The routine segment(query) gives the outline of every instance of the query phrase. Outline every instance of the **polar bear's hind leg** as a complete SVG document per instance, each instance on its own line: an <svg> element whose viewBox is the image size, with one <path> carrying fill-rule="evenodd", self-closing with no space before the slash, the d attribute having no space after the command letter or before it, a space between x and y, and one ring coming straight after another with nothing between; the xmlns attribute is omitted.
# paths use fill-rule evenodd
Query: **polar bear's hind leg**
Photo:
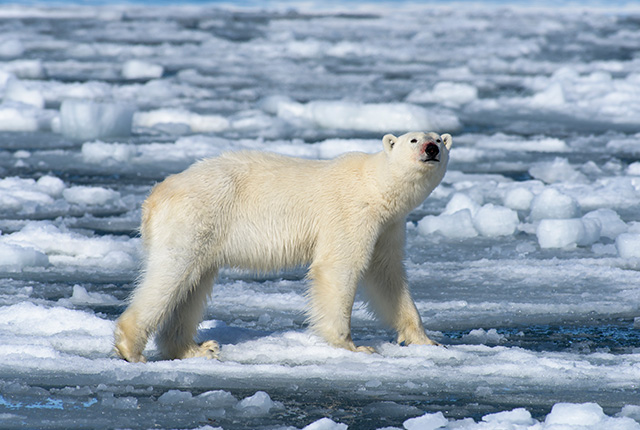
<svg viewBox="0 0 640 430"><path fill-rule="evenodd" d="M218 270L211 270L200 279L195 286L191 287L183 296L181 302L175 304L167 318L161 323L156 340L163 357L173 359L180 359L196 357L218 358L219 347L216 341L207 341L201 344L196 344L194 340L198 326L203 315L205 306Z"/></svg>

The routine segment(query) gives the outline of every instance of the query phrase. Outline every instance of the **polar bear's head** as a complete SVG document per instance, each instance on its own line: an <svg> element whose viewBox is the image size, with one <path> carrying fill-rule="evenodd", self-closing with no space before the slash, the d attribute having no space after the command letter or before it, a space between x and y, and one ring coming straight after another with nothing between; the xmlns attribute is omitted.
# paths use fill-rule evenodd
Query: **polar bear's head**
<svg viewBox="0 0 640 430"><path fill-rule="evenodd" d="M444 171L448 162L448 157L452 142L452 137L448 134L439 135L433 132L426 133L422 132L411 132L398 137L388 134L383 137L383 144L385 152L393 164L400 163L406 168L410 166L422 171L440 170Z"/></svg>

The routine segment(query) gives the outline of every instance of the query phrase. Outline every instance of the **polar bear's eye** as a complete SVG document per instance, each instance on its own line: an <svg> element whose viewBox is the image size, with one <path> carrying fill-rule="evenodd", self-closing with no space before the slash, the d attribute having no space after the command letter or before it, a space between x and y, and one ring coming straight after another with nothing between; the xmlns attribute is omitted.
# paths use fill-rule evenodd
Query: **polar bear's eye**
<svg viewBox="0 0 640 430"><path fill-rule="evenodd" d="M436 141L437 143L441 143L441 139L439 137Z"/></svg>
<svg viewBox="0 0 640 430"><path fill-rule="evenodd" d="M411 143L417 143L417 139L413 139L412 138Z"/></svg>

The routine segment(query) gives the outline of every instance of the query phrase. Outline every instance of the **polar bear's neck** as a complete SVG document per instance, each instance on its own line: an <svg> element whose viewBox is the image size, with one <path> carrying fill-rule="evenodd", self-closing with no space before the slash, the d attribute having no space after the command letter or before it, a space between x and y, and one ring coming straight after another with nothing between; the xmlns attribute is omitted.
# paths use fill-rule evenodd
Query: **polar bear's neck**
<svg viewBox="0 0 640 430"><path fill-rule="evenodd" d="M444 174L444 169L439 166L427 172L399 168L390 164L385 153L381 152L376 154L369 160L371 164L371 172L375 172L377 189L384 203L383 210L388 220L404 218L414 209L424 201L440 182Z"/></svg>

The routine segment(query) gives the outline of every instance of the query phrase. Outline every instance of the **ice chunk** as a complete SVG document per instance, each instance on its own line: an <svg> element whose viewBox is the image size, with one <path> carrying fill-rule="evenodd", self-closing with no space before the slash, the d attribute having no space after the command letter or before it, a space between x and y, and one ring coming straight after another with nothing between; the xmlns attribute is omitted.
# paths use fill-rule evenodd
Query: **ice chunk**
<svg viewBox="0 0 640 430"><path fill-rule="evenodd" d="M133 115L135 110L133 106L121 103L98 102L89 100L68 99L62 102L60 113L60 125L62 134L70 139L81 140L86 140L106 137L127 136L131 134Z"/></svg>
<svg viewBox="0 0 640 430"><path fill-rule="evenodd" d="M24 47L21 41L17 39L13 38L5 38L0 40L0 57L10 58L13 57L19 57L23 55L24 51Z"/></svg>
<svg viewBox="0 0 640 430"><path fill-rule="evenodd" d="M529 210L532 202L534 198L534 194L530 190L526 188L515 188L508 191L504 197L503 202L505 206L511 209L518 210Z"/></svg>
<svg viewBox="0 0 640 430"><path fill-rule="evenodd" d="M594 426L603 422L607 418L603 411L602 407L595 403L575 404L563 403L559 403L554 405L550 413L545 420L545 426L565 426L569 427L584 426Z"/></svg>
<svg viewBox="0 0 640 430"><path fill-rule="evenodd" d="M504 207L491 204L487 204L480 208L473 219L473 224L475 228L481 235L490 237L512 235L515 231L519 224L519 219L517 214L514 210Z"/></svg>
<svg viewBox="0 0 640 430"><path fill-rule="evenodd" d="M640 176L640 162L634 162L628 166L626 173L631 176Z"/></svg>
<svg viewBox="0 0 640 430"><path fill-rule="evenodd" d="M553 83L542 91L537 93L530 98L531 105L534 107L538 107L545 108L554 107L558 108L563 106L565 103L565 97L564 93L563 88L560 83Z"/></svg>
<svg viewBox="0 0 640 430"><path fill-rule="evenodd" d="M276 403L272 401L270 397L266 392L262 391L258 391L252 396L246 398L240 401L235 407L236 409L241 411L246 414L253 415L264 415L268 413L272 408L276 407Z"/></svg>
<svg viewBox="0 0 640 430"><path fill-rule="evenodd" d="M111 336L114 327L112 322L84 312L60 307L53 307L49 308L28 302L25 302L0 308L0 330L19 335L49 336L56 334L88 334L94 336Z"/></svg>
<svg viewBox="0 0 640 430"><path fill-rule="evenodd" d="M106 143L98 141L96 142L88 142L83 144L81 150L83 160L88 163L100 164L112 162L121 163L130 162L136 153L136 146L131 144L117 143Z"/></svg>
<svg viewBox="0 0 640 430"><path fill-rule="evenodd" d="M237 399L230 393L226 391L220 390L215 390L203 393L199 395L194 399L201 407L214 408L222 408L222 409L234 406L238 403Z"/></svg>
<svg viewBox="0 0 640 430"><path fill-rule="evenodd" d="M580 209L579 205L575 199L560 192L554 188L547 188L540 194L533 199L532 203L530 216L533 221L544 219L565 219L576 218L580 216Z"/></svg>
<svg viewBox="0 0 640 430"><path fill-rule="evenodd" d="M614 239L628 230L628 227L615 210L603 208L587 213L582 219L598 219L601 225L601 236Z"/></svg>
<svg viewBox="0 0 640 430"><path fill-rule="evenodd" d="M490 136L478 138L476 142L476 148L481 148L520 152L524 151L531 152L568 152L571 150L564 141L556 138L535 137L526 139L521 137L507 135L498 133Z"/></svg>
<svg viewBox="0 0 640 430"><path fill-rule="evenodd" d="M0 180L0 209L3 211L12 211L33 214L37 213L41 207L54 204L55 192L53 195L51 189L44 188L32 179L23 179L15 177L9 177Z"/></svg>
<svg viewBox="0 0 640 430"><path fill-rule="evenodd" d="M16 79L9 79L9 80L5 88L4 100L17 102L33 106L39 109L43 109L45 105L45 99L41 92L35 89L29 88L20 81Z"/></svg>
<svg viewBox="0 0 640 430"><path fill-rule="evenodd" d="M192 395L190 392L177 390L169 390L163 394L158 398L158 402L164 404L179 404L183 403L192 399Z"/></svg>
<svg viewBox="0 0 640 430"><path fill-rule="evenodd" d="M197 133L218 132L229 128L230 122L225 118L218 115L203 115L191 112L181 109L161 109L147 112L136 112L134 119L134 123L136 127L146 127L150 128L170 124L183 124L188 126L192 132Z"/></svg>
<svg viewBox="0 0 640 430"><path fill-rule="evenodd" d="M29 132L34 131L51 129L51 124L54 117L53 111L49 110L43 110L27 104L8 101L0 105L0 130L5 131Z"/></svg>
<svg viewBox="0 0 640 430"><path fill-rule="evenodd" d="M30 247L47 254L52 265L80 265L89 266L95 269L102 267L111 270L133 270L137 265L138 250L137 245L138 240L126 237L110 236L88 237L80 234L59 229L51 223L45 222L29 222L20 231L1 237L4 243L26 247Z"/></svg>
<svg viewBox="0 0 640 430"><path fill-rule="evenodd" d="M536 232L540 248L563 248L575 246L585 246L590 245L597 241L600 237L601 225L599 220L592 218L586 219L545 219L539 222Z"/></svg>
<svg viewBox="0 0 640 430"><path fill-rule="evenodd" d="M637 421L640 421L640 406L638 405L625 405L622 409L619 415L623 417L628 417ZM635 323L634 325L635 328L640 328L640 324L636 325Z"/></svg>
<svg viewBox="0 0 640 430"><path fill-rule="evenodd" d="M325 417L318 420L304 427L302 430L347 430L348 426L345 424L337 423L330 419Z"/></svg>
<svg viewBox="0 0 640 430"><path fill-rule="evenodd" d="M616 247L618 251L619 256L623 258L640 258L640 234L636 233L623 233L617 237L616 242Z"/></svg>
<svg viewBox="0 0 640 430"><path fill-rule="evenodd" d="M447 204L442 214L450 215L464 209L468 209L473 217L477 213L481 206L478 202L470 197L466 194L462 193L455 193L452 197Z"/></svg>
<svg viewBox="0 0 640 430"><path fill-rule="evenodd" d="M111 393L106 393L100 402L102 406L104 406L110 409L118 409L122 410L133 409L138 409L138 400L134 397L129 396L123 397L116 397Z"/></svg>
<svg viewBox="0 0 640 430"><path fill-rule="evenodd" d="M79 186L75 186L63 190L63 195L66 201L73 204L84 205L105 205L118 202L121 197L119 192L101 187Z"/></svg>
<svg viewBox="0 0 640 430"><path fill-rule="evenodd" d="M438 216L426 216L418 222L417 228L420 233L424 235L429 235L434 233L438 233L450 239L463 239L477 236L478 234L474 227L472 215L470 209L462 209L450 215L446 214L442 214Z"/></svg>
<svg viewBox="0 0 640 430"><path fill-rule="evenodd" d="M41 60L37 59L18 59L0 64L0 69L4 71L12 74L16 77L23 79L42 79L45 75L44 68Z"/></svg>
<svg viewBox="0 0 640 430"><path fill-rule="evenodd" d="M60 179L53 176L46 175L39 178L36 183L38 188L42 190L48 194L52 197L57 198L61 196L65 186L64 182Z"/></svg>
<svg viewBox="0 0 640 430"><path fill-rule="evenodd" d="M457 107L475 100L479 97L477 88L469 84L444 81L436 84L431 91L413 90L407 97L406 101L412 103L435 103L452 107Z"/></svg>
<svg viewBox="0 0 640 430"><path fill-rule="evenodd" d="M567 159L563 158L557 158L551 162L541 162L536 164L529 169L529 173L535 178L543 181L548 184L563 182L578 183L584 183L588 182L586 176L570 165Z"/></svg>
<svg viewBox="0 0 640 430"><path fill-rule="evenodd" d="M469 332L469 334L463 336L463 341L467 343L478 344L498 344L503 342L507 339L503 334L498 333L496 329L491 329L487 331L483 329L474 329Z"/></svg>
<svg viewBox="0 0 640 430"><path fill-rule="evenodd" d="M433 430L447 426L449 422L440 411L432 414L428 413L422 416L406 420L403 424L403 427L407 430Z"/></svg>
<svg viewBox="0 0 640 430"><path fill-rule="evenodd" d="M8 244L4 243L0 243L0 266L6 269L8 267L17 270L31 266L38 266L45 267L49 265L49 259L45 254L30 247L24 247L17 245Z"/></svg>
<svg viewBox="0 0 640 430"><path fill-rule="evenodd" d="M70 303L74 305L116 305L120 303L115 297L108 294L96 292L88 292L85 288L77 284L73 286L73 290L71 298L69 300Z"/></svg>
<svg viewBox="0 0 640 430"><path fill-rule="evenodd" d="M534 419L533 419L529 411L523 408L518 408L513 410L496 413L483 416L482 421L487 423L494 424L496 428L514 428L520 428L518 426L533 426L538 422Z"/></svg>
<svg viewBox="0 0 640 430"><path fill-rule="evenodd" d="M262 102L262 107L267 111L275 111L277 116L291 122L304 123L323 128L385 132L392 131L398 132L415 130L454 131L460 128L460 122L455 114L445 110L428 110L422 107L405 103L384 103L371 104L336 101L315 101L304 104L298 103L286 98L276 96Z"/></svg>
<svg viewBox="0 0 640 430"><path fill-rule="evenodd" d="M160 78L164 72L164 68L162 66L138 60L130 60L125 62L122 68L122 76L126 79L147 79Z"/></svg>

